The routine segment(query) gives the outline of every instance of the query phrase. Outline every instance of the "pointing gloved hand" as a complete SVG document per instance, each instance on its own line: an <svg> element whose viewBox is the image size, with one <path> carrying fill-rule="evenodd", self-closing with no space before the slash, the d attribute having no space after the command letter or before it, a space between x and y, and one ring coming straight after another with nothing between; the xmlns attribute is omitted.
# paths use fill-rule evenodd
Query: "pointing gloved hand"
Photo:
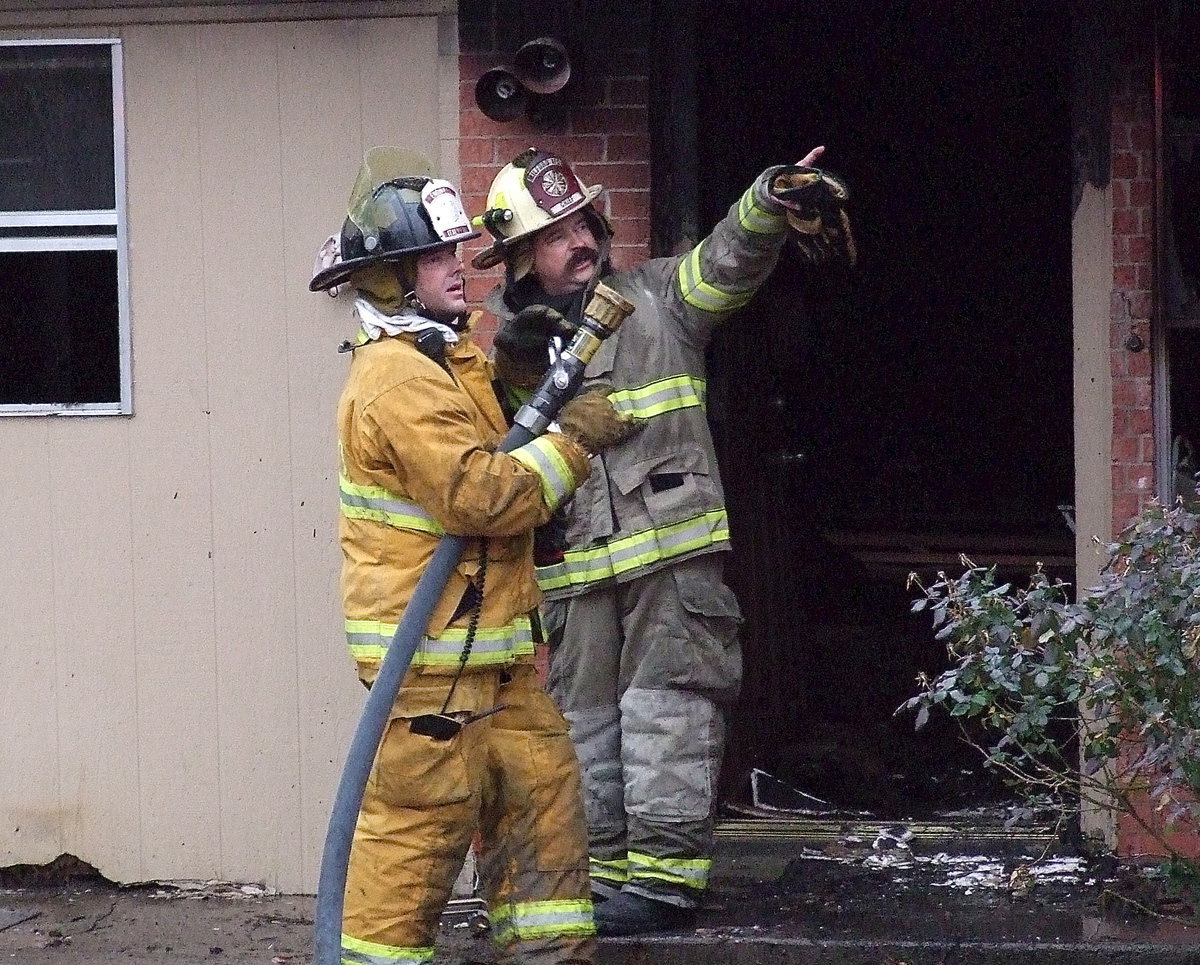
<svg viewBox="0 0 1200 965"><path fill-rule="evenodd" d="M608 397L609 387L603 385L589 386L562 407L557 420L561 432L591 455L600 453L622 442L643 428L646 421L618 412Z"/></svg>
<svg viewBox="0 0 1200 965"><path fill-rule="evenodd" d="M548 346L552 337L559 336L566 341L574 335L575 329L559 312L545 305L535 304L523 308L502 327L494 339L494 360L497 377L505 384L516 388L533 389L539 385L549 366Z"/></svg>
<svg viewBox="0 0 1200 965"><path fill-rule="evenodd" d="M785 206L787 219L794 231L793 237L811 264L820 264L836 259L853 267L856 260L856 248L845 206L850 194L843 180L828 172L808 165L819 156L819 150L810 153L800 164L785 168L773 178L770 186L772 197Z"/></svg>

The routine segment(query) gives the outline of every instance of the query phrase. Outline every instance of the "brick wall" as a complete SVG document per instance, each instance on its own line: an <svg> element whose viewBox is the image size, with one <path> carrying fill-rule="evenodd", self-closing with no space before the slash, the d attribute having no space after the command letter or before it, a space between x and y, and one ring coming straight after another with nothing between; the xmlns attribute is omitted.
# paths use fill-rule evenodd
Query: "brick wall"
<svg viewBox="0 0 1200 965"><path fill-rule="evenodd" d="M1138 514L1155 492L1150 331L1153 280L1154 126L1153 49L1149 33L1124 46L1115 79L1112 126L1113 268L1111 339L1111 365L1113 404L1112 471L1114 532ZM1143 347L1139 352L1129 349L1130 337L1139 338Z"/></svg>
<svg viewBox="0 0 1200 965"><path fill-rule="evenodd" d="M1156 491L1154 467L1152 365L1150 327L1153 316L1154 256L1154 61L1152 39L1148 29L1123 46L1114 88L1112 130L1113 264L1111 335L1111 367L1113 394L1112 476L1114 530L1119 530L1139 513ZM1148 798L1137 802L1137 815L1120 815L1117 822L1117 851L1124 856L1160 856L1164 851L1144 825L1162 827L1162 818ZM1200 834L1186 826L1167 838L1172 847L1189 856L1200 856ZM1140 338L1145 348L1132 352L1127 343L1132 335ZM1148 27L1152 21L1148 16L1142 25Z"/></svg>
<svg viewBox="0 0 1200 965"><path fill-rule="evenodd" d="M462 0L459 9L460 72L460 163L464 204L472 217L483 212L490 182L503 165L529 146L554 151L566 159L584 184L602 183L606 190L595 204L611 220L615 233L612 256L615 267L628 267L649 255L650 140L648 130L648 4L623 4L619 19L599 1L557 4L552 7L513 0ZM572 77L566 88L556 95L565 109L563 119L540 128L526 117L505 124L492 121L475 106L474 90L477 79L489 68L509 64L519 45L540 36L552 36L564 43L572 60ZM467 266L467 298L474 308L502 275L502 268L479 273ZM464 247L464 262L489 242L486 235ZM480 329L480 342L486 345L494 331L489 318Z"/></svg>

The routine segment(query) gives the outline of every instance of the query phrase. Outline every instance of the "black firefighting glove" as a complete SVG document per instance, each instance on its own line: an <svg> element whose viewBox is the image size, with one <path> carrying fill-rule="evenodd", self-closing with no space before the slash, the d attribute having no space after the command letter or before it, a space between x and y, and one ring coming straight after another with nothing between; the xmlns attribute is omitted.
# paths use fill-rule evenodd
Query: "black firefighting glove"
<svg viewBox="0 0 1200 965"><path fill-rule="evenodd" d="M494 338L494 359L497 378L507 386L531 390L537 388L549 367L549 343L556 335L567 341L574 335L574 328L559 312L545 305L535 304L521 309L500 330Z"/></svg>
<svg viewBox="0 0 1200 965"><path fill-rule="evenodd" d="M789 166L774 176L771 185L771 196L786 205L786 218L794 231L792 236L810 264L818 265L831 261L839 261L851 266L855 265L857 254L846 209L849 193L845 183L836 176L817 168Z"/></svg>
<svg viewBox="0 0 1200 965"><path fill-rule="evenodd" d="M561 506L546 523L534 529L534 565L540 567L557 564L563 561L567 544L567 517Z"/></svg>

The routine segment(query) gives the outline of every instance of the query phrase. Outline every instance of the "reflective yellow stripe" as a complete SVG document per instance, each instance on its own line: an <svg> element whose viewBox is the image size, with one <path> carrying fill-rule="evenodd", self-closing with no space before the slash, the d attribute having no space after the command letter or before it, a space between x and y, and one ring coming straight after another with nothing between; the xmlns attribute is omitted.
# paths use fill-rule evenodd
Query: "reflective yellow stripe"
<svg viewBox="0 0 1200 965"><path fill-rule="evenodd" d="M352 483L346 476L340 475L341 514L349 518L373 520L396 528L427 533L438 536L444 535L444 530L431 514L418 505L399 496L383 487Z"/></svg>
<svg viewBox="0 0 1200 965"><path fill-rule="evenodd" d="M695 308L712 313L729 313L745 305L754 294L755 289L737 289L720 287L704 274L702 253L709 239L705 239L680 261L677 280L684 301ZM786 231L786 213L773 211L763 206L756 198L754 185L740 197L738 204L738 220L742 229L757 234L779 234Z"/></svg>
<svg viewBox="0 0 1200 965"><path fill-rule="evenodd" d="M654 382L640 388L616 390L608 394L618 412L643 419L686 408L697 407L703 408L706 395L706 381L686 375L679 375Z"/></svg>
<svg viewBox="0 0 1200 965"><path fill-rule="evenodd" d="M746 230L760 234L778 234L784 231L786 227L786 212L777 212L769 210L759 204L755 195L755 190L753 186L741 196L738 208L740 225Z"/></svg>
<svg viewBox="0 0 1200 965"><path fill-rule="evenodd" d="M552 937L564 935L583 936L595 934L592 901L581 900L557 900L503 904L489 909L494 942L504 945L514 941Z"/></svg>
<svg viewBox="0 0 1200 965"><path fill-rule="evenodd" d="M589 856L589 873L590 877L617 884L623 884L629 880L628 859L621 859L608 861Z"/></svg>
<svg viewBox="0 0 1200 965"><path fill-rule="evenodd" d="M435 953L435 947L404 947L390 946L355 938L343 933L341 939L342 965L422 965L432 960Z"/></svg>
<svg viewBox="0 0 1200 965"><path fill-rule="evenodd" d="M537 568L538 584L543 591L600 583L637 569L693 551L728 541L730 537L728 519L725 509L717 509L668 526L650 529L612 540L603 545L566 551L563 562Z"/></svg>
<svg viewBox="0 0 1200 965"><path fill-rule="evenodd" d="M466 663L467 667L506 665L519 656L533 655L535 651L531 624L528 617L520 616L507 626L478 628ZM352 656L358 660L382 660L395 634L397 625L378 621L345 619L345 627L348 646ZM467 634L466 628L447 628L439 638L423 638L412 660L412 666L435 667L454 667L460 661Z"/></svg>
<svg viewBox="0 0 1200 965"><path fill-rule="evenodd" d="M561 502L575 490L577 483L567 463L554 443L544 437L540 437L509 453L518 461L537 474L541 479L544 500L550 509L556 509Z"/></svg>
<svg viewBox="0 0 1200 965"><path fill-rule="evenodd" d="M706 889L712 863L710 859L659 858L638 852L629 852L630 880L652 879L700 890Z"/></svg>
<svg viewBox="0 0 1200 965"><path fill-rule="evenodd" d="M741 290L725 290L704 279L701 253L710 239L706 239L681 260L678 275L678 282L683 299L692 306L701 310L714 313L727 313L745 305L754 294L755 289Z"/></svg>
<svg viewBox="0 0 1200 965"><path fill-rule="evenodd" d="M517 411L533 397L534 391L529 389L519 387L508 384L503 384L506 399L513 412Z"/></svg>

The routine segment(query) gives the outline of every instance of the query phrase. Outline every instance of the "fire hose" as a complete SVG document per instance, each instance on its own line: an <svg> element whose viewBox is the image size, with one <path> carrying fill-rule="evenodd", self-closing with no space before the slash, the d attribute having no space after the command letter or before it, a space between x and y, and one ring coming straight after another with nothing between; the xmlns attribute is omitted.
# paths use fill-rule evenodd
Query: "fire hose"
<svg viewBox="0 0 1200 965"><path fill-rule="evenodd" d="M350 746L332 806L319 875L314 918L315 946L314 965L338 965L341 961L341 932L348 867L355 829L367 781L399 687L424 636L431 614L472 537L448 535L442 537L406 608L372 684ZM568 346L556 355L540 386L518 412L498 451L511 452L544 433L565 403L574 396L583 381L584 370L602 342L615 331L635 307L610 287L598 283L582 315L579 325Z"/></svg>

